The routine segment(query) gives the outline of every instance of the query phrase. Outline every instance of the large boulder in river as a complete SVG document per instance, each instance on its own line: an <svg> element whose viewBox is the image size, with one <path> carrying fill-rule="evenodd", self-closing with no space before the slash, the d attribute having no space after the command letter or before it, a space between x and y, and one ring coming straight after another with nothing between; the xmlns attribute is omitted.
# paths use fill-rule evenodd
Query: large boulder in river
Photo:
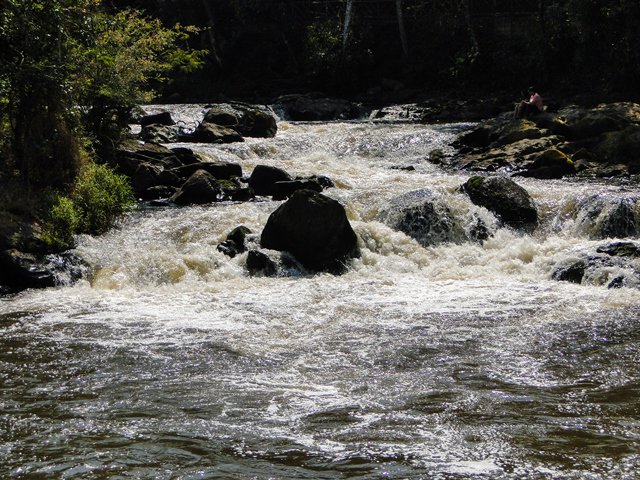
<svg viewBox="0 0 640 480"><path fill-rule="evenodd" d="M326 271L338 273L344 270L344 265L347 260L359 256L357 237L348 220L343 206L338 202L314 191L300 190L294 193L292 197L271 214L261 236L261 244L263 248L289 252L307 269L315 271Z"/></svg>
<svg viewBox="0 0 640 480"><path fill-rule="evenodd" d="M536 224L538 219L537 209L531 197L527 191L509 178L500 176L488 177L474 176L461 186L461 190L466 193L474 204L484 207L498 216L502 222L513 227L518 227Z"/></svg>

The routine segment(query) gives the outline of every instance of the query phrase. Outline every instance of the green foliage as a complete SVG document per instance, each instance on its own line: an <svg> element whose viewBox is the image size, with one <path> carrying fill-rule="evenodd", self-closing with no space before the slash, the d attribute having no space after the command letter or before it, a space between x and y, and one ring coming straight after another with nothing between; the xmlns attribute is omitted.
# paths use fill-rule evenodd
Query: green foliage
<svg viewBox="0 0 640 480"><path fill-rule="evenodd" d="M77 228L80 233L97 234L105 233L113 224L122 215L133 205L135 201L132 189L126 177L115 173L105 165L90 164L79 176L72 191L71 197L79 213L80 220Z"/></svg>
<svg viewBox="0 0 640 480"><path fill-rule="evenodd" d="M132 189L128 182L127 178L114 172L106 166L90 163L80 174L68 195L57 194L53 195L50 209L45 230L45 238L53 247L62 248L71 246L73 242L73 235L82 233L89 234L103 234L123 215L131 208L135 201Z"/></svg>
<svg viewBox="0 0 640 480"><path fill-rule="evenodd" d="M78 231L78 227L80 223L80 215L72 199L59 193L53 195L51 200L52 204L43 233L44 240L52 247L56 249L60 248L64 249L73 245L73 235Z"/></svg>
<svg viewBox="0 0 640 480"><path fill-rule="evenodd" d="M85 135L99 141L98 147L118 142L120 131L126 126L125 118L131 105L152 99L154 86L166 80L170 70L191 71L201 65L204 51L193 51L186 46L189 35L195 29L178 25L172 28L165 27L157 20L147 18L137 11L127 10L111 15L103 11L100 0L3 0L0 14L0 125L9 125L10 158L4 162L19 170L23 178L35 183L60 187L72 182L78 171L81 145Z"/></svg>

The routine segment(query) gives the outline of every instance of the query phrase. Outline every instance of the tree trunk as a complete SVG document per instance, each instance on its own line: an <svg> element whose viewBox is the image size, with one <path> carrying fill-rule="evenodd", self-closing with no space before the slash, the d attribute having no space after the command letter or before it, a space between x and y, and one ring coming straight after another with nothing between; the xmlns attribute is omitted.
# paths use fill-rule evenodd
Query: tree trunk
<svg viewBox="0 0 640 480"><path fill-rule="evenodd" d="M404 23L402 5L402 0L396 0L396 12L398 25L401 44L402 46L403 58L406 62L409 57L408 45Z"/></svg>
<svg viewBox="0 0 640 480"><path fill-rule="evenodd" d="M207 16L208 24L207 34L208 34L210 49L211 49L210 53L211 57L218 68L222 69L222 61L218 54L217 48L217 44L215 36L215 24L214 19L213 8L211 7L210 0L202 0L203 5Z"/></svg>
<svg viewBox="0 0 640 480"><path fill-rule="evenodd" d="M343 53L346 48L348 38L351 19L352 14L353 0L347 0L345 11L344 26L343 25L342 43Z"/></svg>

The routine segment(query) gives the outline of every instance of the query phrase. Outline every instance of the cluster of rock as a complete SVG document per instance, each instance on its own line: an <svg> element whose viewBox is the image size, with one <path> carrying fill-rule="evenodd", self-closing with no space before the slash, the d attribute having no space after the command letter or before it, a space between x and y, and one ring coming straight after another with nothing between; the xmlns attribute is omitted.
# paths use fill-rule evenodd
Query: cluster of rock
<svg viewBox="0 0 640 480"><path fill-rule="evenodd" d="M545 112L527 119L513 119L512 113L508 112L484 123L459 137L453 145L459 150L456 155L446 160L450 166L460 169L489 172L501 171L523 176L545 179L560 178L569 175L578 175L598 177L620 176L640 173L640 105L633 103L615 103L601 105L591 109L573 106L563 108L553 113Z"/></svg>
<svg viewBox="0 0 640 480"><path fill-rule="evenodd" d="M215 104L209 108L201 122L192 130L176 124L168 111L141 117L135 120L141 125L140 139L146 142L161 143L186 142L211 143L224 143L243 142L245 137L271 138L277 134L277 120L274 113L269 107L253 105L238 102Z"/></svg>
<svg viewBox="0 0 640 480"><path fill-rule="evenodd" d="M394 229L402 232L414 239L423 246L428 247L450 242L459 243L468 241L481 242L487 239L501 226L506 226L530 232L538 223L538 215L536 206L528 192L507 177L476 177L471 178L459 187L459 191L467 195L473 204L492 212L498 223L491 224L478 215L462 218L458 218L445 202L443 197L428 190L419 190L402 195L392 200L389 204L379 215L379 220Z"/></svg>
<svg viewBox="0 0 640 480"><path fill-rule="evenodd" d="M132 139L124 143L117 149L114 162L117 171L129 177L136 196L144 200L159 201L155 204L172 204L180 205L209 203L219 201L248 201L258 196L270 196L274 199L281 200L288 198L297 190L310 189L319 192L334 185L329 178L322 176L294 177L285 171L276 167L264 165L257 165L249 177L245 177L240 164L230 162L214 161L204 158L190 149L181 147L172 149L153 143L141 143Z"/></svg>

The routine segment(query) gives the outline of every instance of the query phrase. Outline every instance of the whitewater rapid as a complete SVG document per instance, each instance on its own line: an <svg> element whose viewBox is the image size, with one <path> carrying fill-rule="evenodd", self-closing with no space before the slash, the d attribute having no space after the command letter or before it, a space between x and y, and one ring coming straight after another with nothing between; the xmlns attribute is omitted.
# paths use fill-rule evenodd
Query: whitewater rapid
<svg viewBox="0 0 640 480"><path fill-rule="evenodd" d="M453 152L448 144L465 125L374 124L366 121L349 123L281 123L275 139L249 139L241 145L186 145L209 159L239 162L247 175L258 164L275 165L294 175L327 175L337 186L323 193L341 202L358 236L362 254L342 276L296 272L290 277L250 277L245 269L246 254L229 259L215 248L239 224L252 229L254 246L271 212L281 203L269 200L176 208L139 208L103 237L80 237L75 252L89 264L89 275L74 285L23 293L0 300L2 411L0 473L19 478L240 478L444 478L632 478L640 463L640 428L637 396L640 391L640 289L606 289L607 281L617 274L614 267L582 285L551 280L554 265L608 242L592 238L578 220L577 205L590 195L615 196L634 192L636 187L612 182L517 180L533 196L542 218L538 230L528 234L500 227L492 213L474 205L457 189L470 175L449 172L429 162L429 151ZM380 221L380 214L399 194L430 189L462 222L480 218L494 229L494 236L482 243L463 241L425 247ZM172 115L186 123L198 121L199 107L173 107Z"/></svg>

